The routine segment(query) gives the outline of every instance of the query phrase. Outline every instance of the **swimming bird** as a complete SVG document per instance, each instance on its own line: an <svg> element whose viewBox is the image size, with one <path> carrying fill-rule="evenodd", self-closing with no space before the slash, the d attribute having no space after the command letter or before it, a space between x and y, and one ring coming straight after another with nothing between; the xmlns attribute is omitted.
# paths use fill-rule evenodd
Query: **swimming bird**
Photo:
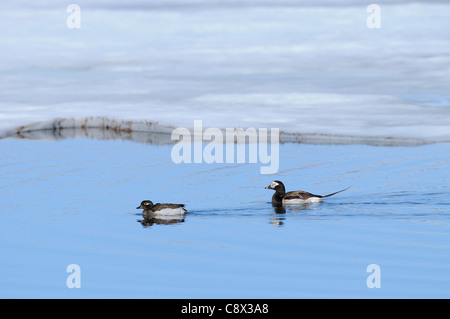
<svg viewBox="0 0 450 319"><path fill-rule="evenodd" d="M179 204L161 203L153 204L153 202L149 200L145 200L141 202L140 206L136 207L136 209L143 209L142 216L147 219L164 216L181 216L189 212L184 208L185 204Z"/></svg>
<svg viewBox="0 0 450 319"><path fill-rule="evenodd" d="M308 204L317 203L321 202L323 198L329 197L338 193L342 192L346 190L351 187L326 195L318 195L312 194L308 192L302 191L292 191L286 193L284 184L280 181L275 180L271 182L269 186L265 187L265 189L271 189L276 190L272 198L272 202L273 206L282 206L303 205Z"/></svg>

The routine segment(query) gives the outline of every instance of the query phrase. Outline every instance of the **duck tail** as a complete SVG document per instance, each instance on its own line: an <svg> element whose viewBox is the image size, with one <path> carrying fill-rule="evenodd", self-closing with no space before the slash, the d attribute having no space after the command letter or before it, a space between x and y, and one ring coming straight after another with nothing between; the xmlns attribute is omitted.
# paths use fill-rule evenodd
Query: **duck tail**
<svg viewBox="0 0 450 319"><path fill-rule="evenodd" d="M324 198L332 196L338 193L340 193L350 188L352 188L350 187L352 186L348 187L339 191L326 195L320 197L323 198Z"/></svg>

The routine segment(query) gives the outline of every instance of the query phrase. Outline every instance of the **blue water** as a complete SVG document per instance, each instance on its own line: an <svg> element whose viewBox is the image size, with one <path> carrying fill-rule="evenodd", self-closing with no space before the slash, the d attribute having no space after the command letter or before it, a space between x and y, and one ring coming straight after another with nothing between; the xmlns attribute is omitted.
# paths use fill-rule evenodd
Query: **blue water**
<svg viewBox="0 0 450 319"><path fill-rule="evenodd" d="M170 159L171 145L162 146L115 140L68 139L58 141L0 140L0 297L5 298L329 298L383 298L450 297L450 205L449 192L450 144L439 144L411 147L392 147L357 145L324 145L280 144L280 171L273 175L260 175L260 164L174 164ZM326 194L350 186L349 190L326 199L322 204L307 208L288 208L280 215L271 206L272 191L264 189L273 179L283 180L288 191L302 189L313 193ZM182 223L142 226L140 212L134 208L144 199L160 202L184 203L190 212ZM71 264L79 264L81 288L68 288L66 267ZM366 281L370 274L366 270L369 264L380 265L380 288L368 288Z"/></svg>

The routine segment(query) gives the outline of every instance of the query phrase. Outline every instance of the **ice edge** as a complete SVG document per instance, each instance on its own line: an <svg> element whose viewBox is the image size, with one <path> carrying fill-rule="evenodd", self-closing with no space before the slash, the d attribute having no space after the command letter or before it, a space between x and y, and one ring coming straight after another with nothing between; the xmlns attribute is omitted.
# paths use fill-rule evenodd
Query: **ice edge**
<svg viewBox="0 0 450 319"><path fill-rule="evenodd" d="M105 117L85 117L83 118L57 118L52 120L34 123L22 126L6 131L0 132L0 139L41 139L52 140L84 137L103 140L118 139L161 145L162 144L173 144L178 141L171 140L170 135L175 128L174 126L162 125L157 122L145 121L121 120L113 119ZM449 143L450 141L433 140L414 138L402 138L386 136L357 136L333 134L307 133L292 133L280 131L280 143L330 144L361 144L385 146L414 146L438 143Z"/></svg>

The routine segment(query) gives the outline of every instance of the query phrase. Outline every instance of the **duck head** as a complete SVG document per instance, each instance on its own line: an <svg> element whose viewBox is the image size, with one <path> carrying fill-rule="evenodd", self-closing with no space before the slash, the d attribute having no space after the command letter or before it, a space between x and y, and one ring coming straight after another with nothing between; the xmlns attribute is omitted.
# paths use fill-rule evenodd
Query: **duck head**
<svg viewBox="0 0 450 319"><path fill-rule="evenodd" d="M154 206L153 202L149 200L145 200L141 202L140 206L136 207L136 209L148 209Z"/></svg>
<svg viewBox="0 0 450 319"><path fill-rule="evenodd" d="M269 186L265 187L265 189L272 189L276 191L276 192L283 193L285 192L285 188L283 183L280 181L274 180L276 181L272 181Z"/></svg>

